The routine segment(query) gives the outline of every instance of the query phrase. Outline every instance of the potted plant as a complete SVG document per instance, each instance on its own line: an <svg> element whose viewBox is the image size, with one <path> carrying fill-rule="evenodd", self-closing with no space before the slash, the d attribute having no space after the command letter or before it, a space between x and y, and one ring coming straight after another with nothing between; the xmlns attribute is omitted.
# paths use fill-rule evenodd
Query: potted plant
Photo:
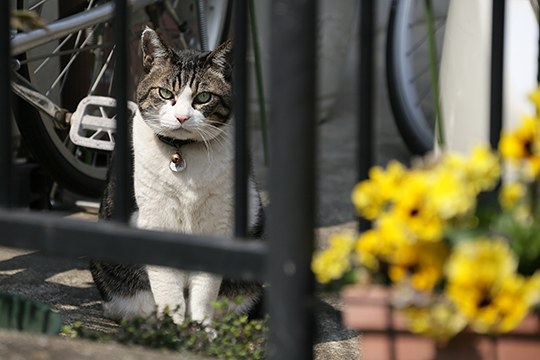
<svg viewBox="0 0 540 360"><path fill-rule="evenodd" d="M389 359L453 359L458 357L481 359L526 359L540 357L540 321L534 310L540 302L540 203L538 199L540 188L540 116L526 116L516 130L503 133L497 153L486 146L478 146L467 156L449 152L425 158L408 169L397 162L391 162L386 168L372 167L368 179L357 184L352 194L352 200L360 216L372 221L373 227L360 234L339 234L329 239L329 246L313 255L312 268L319 282L333 288L345 286L342 292L344 303L344 325L363 331L362 350L364 358ZM540 87L530 97L540 114ZM509 170L501 181L502 167Z"/></svg>

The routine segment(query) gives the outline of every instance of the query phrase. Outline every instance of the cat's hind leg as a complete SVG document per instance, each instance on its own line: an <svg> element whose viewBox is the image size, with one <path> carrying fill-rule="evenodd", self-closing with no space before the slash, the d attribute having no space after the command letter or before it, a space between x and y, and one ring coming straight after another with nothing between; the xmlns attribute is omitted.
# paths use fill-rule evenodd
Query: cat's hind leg
<svg viewBox="0 0 540 360"><path fill-rule="evenodd" d="M131 265L127 265L107 263L96 261L90 261L89 268L97 288L103 300L102 304L105 316L114 320L129 319L139 316L144 317L150 316L155 310L155 302L149 284L147 274L143 266Z"/></svg>
<svg viewBox="0 0 540 360"><path fill-rule="evenodd" d="M111 297L108 301L103 301L102 305L105 317L115 320L130 319L137 317L149 317L155 310L155 302L152 293L149 291L142 291L129 296L113 295Z"/></svg>

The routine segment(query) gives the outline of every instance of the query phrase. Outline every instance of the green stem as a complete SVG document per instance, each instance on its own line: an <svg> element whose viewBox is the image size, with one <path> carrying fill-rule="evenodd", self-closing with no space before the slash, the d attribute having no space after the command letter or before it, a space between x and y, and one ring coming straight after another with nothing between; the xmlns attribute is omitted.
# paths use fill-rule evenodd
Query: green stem
<svg viewBox="0 0 540 360"><path fill-rule="evenodd" d="M530 206L532 218L535 223L538 222L539 218L538 199L538 195L539 179L537 178L536 177L530 185L529 189L531 202Z"/></svg>
<svg viewBox="0 0 540 360"><path fill-rule="evenodd" d="M260 113L260 117L262 133L264 160L265 165L268 166L268 143L267 124L265 100L264 85L262 73L262 68L260 52L260 48L258 34L257 18L256 17L254 0L250 0L248 4L249 10L249 14L251 21L251 33L255 62L255 71L257 87L258 99Z"/></svg>
<svg viewBox="0 0 540 360"><path fill-rule="evenodd" d="M440 103L439 81L438 74L438 69L437 52L434 27L432 0L425 0L425 16L427 25L430 66L431 84L431 89L435 114L435 122L436 140L439 147L444 150L445 146L445 134Z"/></svg>

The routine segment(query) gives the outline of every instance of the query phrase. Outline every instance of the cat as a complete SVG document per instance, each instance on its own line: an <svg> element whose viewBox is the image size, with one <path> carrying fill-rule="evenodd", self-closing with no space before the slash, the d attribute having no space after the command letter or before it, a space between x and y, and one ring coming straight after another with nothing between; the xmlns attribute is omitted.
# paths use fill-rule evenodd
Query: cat
<svg viewBox="0 0 540 360"><path fill-rule="evenodd" d="M130 125L134 169L133 178L133 198L131 224L139 228L193 234L200 234L231 237L233 233L233 179L234 159L232 137L232 44L229 40L210 53L193 50L176 51L166 45L154 30L146 27L141 37L144 74L137 87L136 93L138 109ZM131 266L91 261L90 268L94 281L102 297L105 316L116 320L138 316L148 317L155 311L160 314L168 307L176 324L187 320L208 323L214 318L212 303L220 296L231 298L242 296L242 303L231 306L231 310L240 313L258 310L263 286L257 282L248 282L225 279L218 275L199 272L192 272L157 266ZM262 238L263 211L257 187L251 175L248 189L250 210L249 219L249 238ZM110 176L100 208L100 220L111 218L115 185L114 177Z"/></svg>

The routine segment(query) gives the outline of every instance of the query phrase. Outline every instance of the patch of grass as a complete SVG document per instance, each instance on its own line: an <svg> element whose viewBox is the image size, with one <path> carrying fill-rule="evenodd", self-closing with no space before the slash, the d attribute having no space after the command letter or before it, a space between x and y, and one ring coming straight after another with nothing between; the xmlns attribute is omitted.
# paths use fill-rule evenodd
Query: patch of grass
<svg viewBox="0 0 540 360"><path fill-rule="evenodd" d="M218 320L213 321L210 326L206 327L196 322L186 322L180 325L175 324L168 310L161 317L139 318L128 321L122 321L117 332L110 334L106 334L89 331L80 323L76 323L70 326L65 326L62 331L62 335L74 338L82 338L102 342L116 342L128 345L139 345L147 347L172 351L190 352L198 355L215 357L229 360L254 359L264 359L266 340L268 330L266 320L249 320L247 316L238 315L233 313L223 313L228 306L227 304L220 302L215 304Z"/></svg>

